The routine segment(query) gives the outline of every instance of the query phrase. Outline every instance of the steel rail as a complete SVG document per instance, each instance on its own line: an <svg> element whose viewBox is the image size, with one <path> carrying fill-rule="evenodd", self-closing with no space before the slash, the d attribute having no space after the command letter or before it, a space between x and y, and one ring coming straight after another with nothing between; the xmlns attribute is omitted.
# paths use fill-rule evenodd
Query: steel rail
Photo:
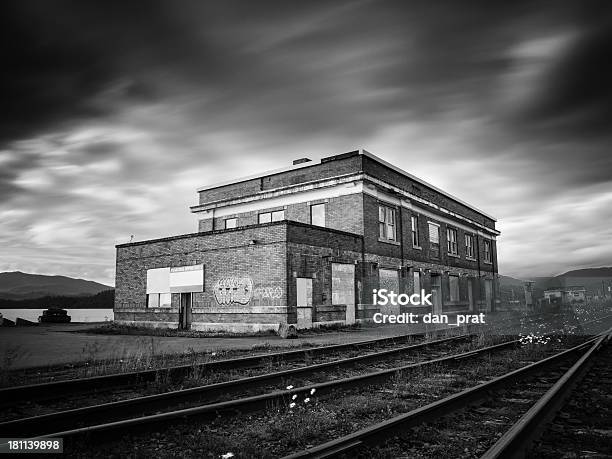
<svg viewBox="0 0 612 459"><path fill-rule="evenodd" d="M368 385L387 380L399 373L441 363L458 363L466 354L471 357L513 346L519 343L518 339L480 349L479 353L469 352L434 359L342 379L299 387L292 390L281 390L259 395L183 409L97 425L39 435L35 438L43 438L60 437L66 439L72 439L85 436L90 441L101 441L107 437L115 438L116 434L121 434L127 432L149 431L159 426L163 426L169 423L196 417L202 420L215 418L222 415L254 412L288 403L292 396L296 394L308 395L313 388L318 395L330 394L339 389L346 389Z"/></svg>
<svg viewBox="0 0 612 459"><path fill-rule="evenodd" d="M308 374L313 374L333 368L345 368L402 354L426 348L431 348L453 342L468 339L471 335L460 335L453 337L385 350L364 355L291 369L191 388L84 407L9 421L0 422L0 431L4 436L27 435L39 435L45 433L45 429L67 429L83 421L94 421L118 419L150 413L188 402L203 402L222 395L226 395L272 383L276 380L279 384L288 378Z"/></svg>
<svg viewBox="0 0 612 459"><path fill-rule="evenodd" d="M564 401L579 382L587 373L593 362L593 357L610 342L612 328L596 342L559 380L484 454L481 459L495 459L518 458L524 457L530 444L539 437L547 423L563 405Z"/></svg>
<svg viewBox="0 0 612 459"><path fill-rule="evenodd" d="M129 386L136 383L152 381L159 375L177 379L185 376L194 371L217 371L253 367L260 365L268 361L276 359L288 361L314 356L320 356L354 348L358 349L363 347L392 344L414 338L424 337L424 334L407 334L397 336L317 347L252 356L208 362L197 364L171 366L154 369L128 372L68 380L57 381L4 388L0 388L0 406L13 405L22 401L44 400L50 398L59 398L64 395L100 389L107 390L111 387Z"/></svg>
<svg viewBox="0 0 612 459"><path fill-rule="evenodd" d="M408 334L375 339L288 351L222 360L196 364L171 366L147 370L143 370L82 378L17 386L4 388L0 388L0 406L10 406L25 401L33 401L59 398L67 394L71 394L97 390L107 391L112 387L121 387L155 380L158 375L163 375L172 379L178 379L187 375L193 371L218 371L254 367L274 359L281 359L285 361L295 360L309 356L319 356L349 349L380 345L394 344L398 341L427 336L427 332L419 334ZM501 323L520 319L537 317L540 313L532 315L502 319ZM435 335L450 328L432 330ZM462 326L450 329L468 329L469 327Z"/></svg>
<svg viewBox="0 0 612 459"><path fill-rule="evenodd" d="M429 422L487 398L491 391L505 388L509 384L568 358L572 355L599 340L598 336L570 349L513 371L429 404L406 413L367 427L356 432L335 439L308 449L288 455L283 459L312 458L323 458L334 457L364 446L372 446L380 443L392 436L404 433L407 428L413 427L425 422Z"/></svg>

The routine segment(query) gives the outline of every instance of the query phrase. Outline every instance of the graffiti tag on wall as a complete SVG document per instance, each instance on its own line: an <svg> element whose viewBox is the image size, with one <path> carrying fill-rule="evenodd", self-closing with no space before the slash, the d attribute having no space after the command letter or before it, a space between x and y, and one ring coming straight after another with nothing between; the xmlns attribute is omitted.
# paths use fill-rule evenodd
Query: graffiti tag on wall
<svg viewBox="0 0 612 459"><path fill-rule="evenodd" d="M222 278L216 281L213 287L213 294L218 304L225 305L235 303L244 305L250 302L253 292L253 280L249 277L229 277L227 278Z"/></svg>
<svg viewBox="0 0 612 459"><path fill-rule="evenodd" d="M271 286L261 286L254 289L254 297L262 299L280 299L282 296L282 290L280 286L273 287Z"/></svg>

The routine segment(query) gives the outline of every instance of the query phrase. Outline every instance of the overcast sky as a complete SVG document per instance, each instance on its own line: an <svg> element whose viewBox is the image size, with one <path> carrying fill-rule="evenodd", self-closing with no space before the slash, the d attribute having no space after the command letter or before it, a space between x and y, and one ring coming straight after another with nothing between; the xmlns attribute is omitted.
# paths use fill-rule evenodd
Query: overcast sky
<svg viewBox="0 0 612 459"><path fill-rule="evenodd" d="M292 159L306 156L315 159L362 147L498 218L500 273L520 277L556 274L573 268L612 265L612 37L612 2L468 2L464 1L328 2L81 1L3 1L0 22L2 68L0 75L0 269L86 278L114 285L115 244L197 231L197 221L187 207L196 203L198 186L289 165Z"/></svg>

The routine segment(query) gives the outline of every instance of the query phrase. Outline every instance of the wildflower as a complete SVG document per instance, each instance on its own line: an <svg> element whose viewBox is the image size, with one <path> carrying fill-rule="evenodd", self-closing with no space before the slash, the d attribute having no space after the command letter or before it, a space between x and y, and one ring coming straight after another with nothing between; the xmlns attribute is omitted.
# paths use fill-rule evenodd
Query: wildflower
<svg viewBox="0 0 612 459"><path fill-rule="evenodd" d="M296 403L292 402L289 406L289 408L294 408L296 405Z"/></svg>
<svg viewBox="0 0 612 459"><path fill-rule="evenodd" d="M314 389L313 387L310 392L310 395L313 395L316 391L315 387Z"/></svg>
<svg viewBox="0 0 612 459"><path fill-rule="evenodd" d="M294 394L292 398L292 400L294 400L298 397L297 394Z"/></svg>
<svg viewBox="0 0 612 459"><path fill-rule="evenodd" d="M304 403L308 403L310 400L310 398L305 398L304 401Z"/></svg>
<svg viewBox="0 0 612 459"><path fill-rule="evenodd" d="M290 385L285 388L288 390L290 390L294 388L294 386L292 385Z"/></svg>
<svg viewBox="0 0 612 459"><path fill-rule="evenodd" d="M228 459L234 457L234 454L232 452L228 452L228 453L223 454L219 457L221 457L221 459Z"/></svg>
<svg viewBox="0 0 612 459"><path fill-rule="evenodd" d="M211 355L212 356L216 356L216 352L212 352ZM228 456L228 457L232 457L233 455L233 453L226 453L228 454L232 454L232 456Z"/></svg>

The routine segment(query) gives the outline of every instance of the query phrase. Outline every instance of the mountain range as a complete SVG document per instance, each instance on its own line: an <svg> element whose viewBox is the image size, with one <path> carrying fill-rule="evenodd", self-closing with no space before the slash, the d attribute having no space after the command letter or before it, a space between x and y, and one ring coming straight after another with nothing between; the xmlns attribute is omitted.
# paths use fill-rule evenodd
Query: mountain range
<svg viewBox="0 0 612 459"><path fill-rule="evenodd" d="M92 281L62 276L32 274L16 271L0 273L0 299L11 300L24 300L52 296L92 296L104 291L113 289L113 287ZM578 285L586 287L588 291L597 294L597 290L612 285L612 267L602 267L572 270L557 276L532 278L523 280L507 276L500 275L500 285L502 292L506 291L512 296L512 290L517 294L522 291L525 280L535 281L535 286L536 297L543 296L543 290L556 287Z"/></svg>
<svg viewBox="0 0 612 459"><path fill-rule="evenodd" d="M95 295L106 290L112 289L113 287L92 281L64 276L42 275L25 273L18 271L12 272L4 272L0 273L0 299L15 300L23 300L43 297L48 296L88 296Z"/></svg>

